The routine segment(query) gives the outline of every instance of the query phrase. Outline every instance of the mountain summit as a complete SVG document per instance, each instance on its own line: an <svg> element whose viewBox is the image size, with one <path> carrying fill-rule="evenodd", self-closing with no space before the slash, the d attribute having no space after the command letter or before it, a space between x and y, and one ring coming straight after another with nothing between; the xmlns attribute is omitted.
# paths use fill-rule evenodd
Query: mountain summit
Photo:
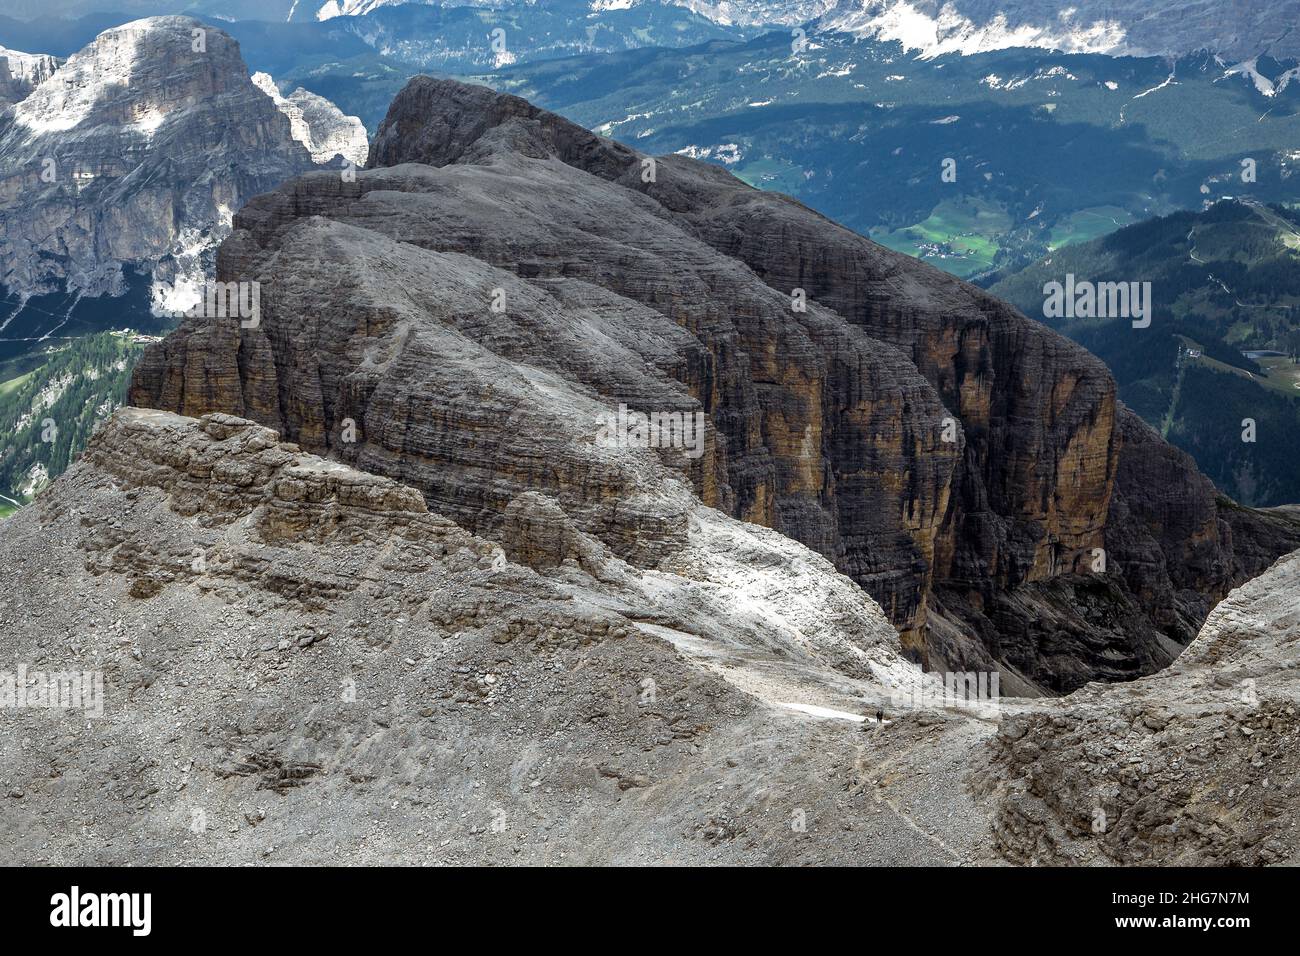
<svg viewBox="0 0 1300 956"><path fill-rule="evenodd" d="M185 16L143 18L108 30L65 61L0 53L9 68L9 87L24 95L0 119L0 284L21 298L64 288L89 296L122 293L126 268L152 273L160 281L201 276L235 211L250 197L339 154L359 159L366 149L364 129L324 100L300 90L285 100L267 77L251 80L237 43L223 31Z"/></svg>
<svg viewBox="0 0 1300 956"><path fill-rule="evenodd" d="M291 137L288 120L249 78L235 42L223 32L182 16L138 20L104 32L88 47L69 58L15 106L0 127L0 282L23 296L64 286L92 295L121 292L123 267L168 266L168 272L191 270L210 233L228 228L230 217L245 199L312 167L310 154Z"/></svg>
<svg viewBox="0 0 1300 956"><path fill-rule="evenodd" d="M1191 637L1214 602L1300 540L1289 520L1222 504L1188 457L1166 445L1121 404L1106 368L1087 352L975 287L849 232L786 197L749 188L718 168L680 156L647 157L518 99L480 87L418 77L397 97L371 146L370 168L348 181L330 173L303 177L247 205L217 258L221 281L260 283L263 315L257 327L193 319L145 355L135 374L130 401L188 416L223 412L259 421L305 448L414 485L434 508L480 534L497 534L520 494L545 493L580 531L636 566L655 567L679 551L692 525L684 510L611 461L596 439L607 415L701 415L703 438L695 455L661 449L665 479L687 482L702 505L781 532L824 555L880 602L912 656L938 669L1000 670L1020 693L1067 691L1088 681L1125 679L1163 667Z"/></svg>

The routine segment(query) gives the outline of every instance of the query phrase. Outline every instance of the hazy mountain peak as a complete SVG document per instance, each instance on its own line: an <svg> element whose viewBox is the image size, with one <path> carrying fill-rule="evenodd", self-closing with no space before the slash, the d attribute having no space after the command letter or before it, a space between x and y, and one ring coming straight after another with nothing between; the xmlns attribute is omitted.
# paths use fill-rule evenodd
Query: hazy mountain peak
<svg viewBox="0 0 1300 956"><path fill-rule="evenodd" d="M1073 6L1052 16L1027 20L999 11L986 18L965 16L951 3L931 4L921 0L851 0L840 4L818 22L821 29L899 42L906 51L919 51L923 59L954 52L965 55L1017 47L1038 47L1073 52L1128 53L1126 30L1119 20L1104 18L1093 19Z"/></svg>
<svg viewBox="0 0 1300 956"><path fill-rule="evenodd" d="M91 294L121 293L123 265L152 268L165 263L164 277L200 269L244 199L312 166L311 155L290 136L290 123L250 80L237 43L223 31L182 16L139 19L103 32L12 108L13 122L0 135L0 185L0 283L23 294L51 290L63 284Z"/></svg>
<svg viewBox="0 0 1300 956"><path fill-rule="evenodd" d="M594 14L610 11L629 10L636 7L665 6L681 7L718 24L739 26L790 25L805 23L835 7L835 0L586 0L586 6ZM381 8L407 4L411 0L327 0L317 9L316 18L321 21L344 16L363 16ZM536 0L423 0L424 5L450 7L477 7L506 10L522 6L538 6Z"/></svg>
<svg viewBox="0 0 1300 956"><path fill-rule="evenodd" d="M677 4L716 22L742 26L765 25L793 25L805 23L835 8L836 0L670 0Z"/></svg>
<svg viewBox="0 0 1300 956"><path fill-rule="evenodd" d="M32 54L8 49L0 45L0 106L20 100L26 96L39 84L50 77L60 64L58 58L45 54Z"/></svg>
<svg viewBox="0 0 1300 956"><path fill-rule="evenodd" d="M358 117L345 115L332 102L299 86L287 97L282 96L273 78L264 71L252 75L252 82L270 97L278 109L288 117L293 137L307 148L316 163L326 163L338 156L359 165L365 162L368 150L368 140L364 126Z"/></svg>

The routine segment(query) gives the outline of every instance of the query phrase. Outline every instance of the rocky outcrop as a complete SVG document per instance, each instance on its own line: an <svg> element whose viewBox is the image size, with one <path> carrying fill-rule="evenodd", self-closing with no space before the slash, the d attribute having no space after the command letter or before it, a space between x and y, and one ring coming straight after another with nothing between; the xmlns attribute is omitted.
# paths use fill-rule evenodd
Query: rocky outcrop
<svg viewBox="0 0 1300 956"><path fill-rule="evenodd" d="M1299 853L1293 821L1300 790L1294 738L1298 732L1296 665L1300 615L1295 596L1300 577L1299 553L1284 558L1266 573L1238 589L1212 611L1197 637L1168 670L1121 688L1093 684L1048 708L1005 719L991 744L995 773L972 773L973 786L996 797L993 832L1000 851L1015 863L1047 864L1230 865L1295 864Z"/></svg>
<svg viewBox="0 0 1300 956"><path fill-rule="evenodd" d="M1001 670L1009 692L1064 691L1093 679L1128 679L1167 664L1215 599L1297 539L1290 523L1272 519L1234 539L1209 486L1186 460L1172 461L1162 491L1145 487L1142 462L1165 447L1133 434L1105 367L1085 351L971 286L842 229L788 198L751 189L718 169L681 157L648 158L513 97L455 83L417 77L399 96L371 146L370 168L350 184L328 176L305 177L247 206L218 259L222 279L262 282L262 324L190 322L141 362L131 400L191 415L225 411L254 418L306 447L417 485L433 507L483 534L498 534L511 501L532 490L554 499L582 532L643 567L667 559L680 546L682 522L593 453L597 426L619 410L705 416L699 454L664 448L664 458L709 506L791 536L826 556L880 602L915 657L938 669Z"/></svg>
<svg viewBox="0 0 1300 956"><path fill-rule="evenodd" d="M627 448L618 452L647 492L675 502L686 518L677 551L655 571L641 573L575 527L554 502L534 492L521 495L507 507L502 546L474 537L443 516L429 512L423 494L409 486L306 453L253 421L215 412L197 420L157 410L125 407L95 434L68 485L112 486L114 495L162 501L168 514L194 527L187 535L153 534L139 519L84 522L89 534L81 541L88 571L121 575L131 589L150 596L171 585L208 590L227 577L261 589L276 601L317 613L357 589L375 593L361 576L335 569L300 577L278 562L327 568L333 552L357 547L394 572L426 568L431 560L470 558L470 564L517 576L528 567L544 576L527 575L520 611L527 613L529 598L592 601L631 620L717 638L725 633L801 655L884 687L907 687L920 673L901 658L897 636L874 603L824 560L779 534L726 517L700 504L683 484L661 469L648 452ZM43 520L64 515L77 496L69 489L41 499ZM505 626L490 610L489 586L480 597L486 628Z"/></svg>
<svg viewBox="0 0 1300 956"><path fill-rule="evenodd" d="M220 253L221 273L262 281L264 324L247 336L232 323L189 323L142 362L133 391L137 402L194 414L225 408L282 430L286 437L375 471L401 470L428 495L431 506L486 534L497 532L508 504L530 489L552 496L590 534L627 559L648 565L666 558L681 542L681 518L618 471L596 445L605 421L618 425L620 405L644 414L675 415L690 430L701 415L697 446L659 449L705 503L778 530L844 562L908 629L923 619L928 556L961 445L959 428L944 441L946 413L930 388L897 351L862 334L816 304L801 312L745 269L675 228L637 194L564 165L515 154L498 167L406 167L366 171L351 185L328 176L308 180L241 213L241 232ZM344 440L349 420L357 440Z"/></svg>
<svg viewBox="0 0 1300 956"><path fill-rule="evenodd" d="M27 96L37 86L49 78L59 66L59 59L50 55L25 53L0 47L0 107L18 102Z"/></svg>
<svg viewBox="0 0 1300 956"><path fill-rule="evenodd" d="M197 419L125 407L98 432L84 456L30 507L0 524L0 574L16 584L0 595L0 690L9 732L0 736L0 862L247 862L713 863L924 862L935 852L913 820L963 821L964 831L944 837L948 853L982 853L976 808L958 787L944 786L946 806L912 806L914 818L878 817L879 790L862 785L864 750L875 760L903 741L860 732L859 717L914 689L921 674L901 657L897 635L873 602L824 559L788 538L705 507L646 449L613 450L652 493L674 497L689 514L683 546L659 569L636 568L583 538L536 492L513 501L499 546L428 510L418 489L303 452L254 422L219 414ZM103 692L48 707L32 696L13 698L18 667L33 695L47 673L99 675ZM969 755L986 730L977 722L955 727L942 752L916 755L932 769Z"/></svg>
<svg viewBox="0 0 1300 956"><path fill-rule="evenodd" d="M31 505L1 524L0 693L11 732L0 736L0 861L79 864L536 863L865 864L1078 863L1292 864L1297 863L1296 670L1298 552L1228 597L1173 668L1122 686L1092 684L1064 698L908 705L928 688L878 607L823 558L786 537L703 506L651 449L615 449L647 493L676 501L688 515L681 545L656 569L622 561L549 497L527 491L508 504L497 544L428 509L422 490L307 453L256 422L216 413L200 419L124 407L95 435L84 456ZM62 680L62 699L43 698L50 674ZM889 722L862 721L884 707Z"/></svg>
<svg viewBox="0 0 1300 956"><path fill-rule="evenodd" d="M314 166L310 154L292 138L289 121L250 80L236 43L222 31L182 16L143 19L106 31L39 83L0 121L0 283L19 296L66 287L90 295L122 293L124 267L155 271L158 280L170 282L179 274L202 275L205 256L228 231L231 217L246 199Z"/></svg>
<svg viewBox="0 0 1300 956"><path fill-rule="evenodd" d="M5 700L11 730L0 742L0 859L15 861L68 841L49 839L71 819L96 819L96 838L53 851L53 857L131 861L239 856L232 837L260 859L329 859L340 851L399 863L430 854L505 862L637 859L653 844L672 857L771 860L796 851L786 811L750 824L772 834L742 850L702 835L722 808L692 803L696 789L713 792L732 765L743 741L771 740L772 755L750 754L743 775L749 788L816 729L816 722L739 689L763 686L770 699L800 701L808 691L780 679L786 665L864 703L858 686L877 702L915 685L920 672L901 657L897 635L871 600L819 556L768 529L736 521L702 505L644 449L615 450L650 492L675 498L690 517L680 549L658 570L638 570L568 527L551 502L530 493L509 507L505 549L430 511L418 490L305 452L251 421L215 413L200 420L124 407L95 435L84 457L31 506L0 525L0 570L41 569L0 598L0 695L18 662L34 676L47 669L101 674L101 714L62 713ZM364 850L376 803L409 800L396 844ZM329 806L329 849L271 834L304 828L319 806ZM823 785L796 804L829 819L839 786ZM194 810L209 823L208 835L187 845L165 838L174 826L193 837ZM617 798L631 785L662 807L631 812ZM87 755L100 770L93 785L66 787ZM167 739L178 761L139 758ZM788 741L773 732L782 715L796 724ZM472 786L459 754L475 752ZM505 836L478 846L489 825ZM286 802L261 804L266 788Z"/></svg>
<svg viewBox="0 0 1300 956"><path fill-rule="evenodd" d="M289 119L293 137L306 147L315 163L322 164L333 161L338 157L355 165L364 164L368 153L368 140L364 126L358 117L344 115L341 110L325 98L299 87L287 97L281 95L275 81L269 74L260 72L252 75L252 82L264 91Z"/></svg>

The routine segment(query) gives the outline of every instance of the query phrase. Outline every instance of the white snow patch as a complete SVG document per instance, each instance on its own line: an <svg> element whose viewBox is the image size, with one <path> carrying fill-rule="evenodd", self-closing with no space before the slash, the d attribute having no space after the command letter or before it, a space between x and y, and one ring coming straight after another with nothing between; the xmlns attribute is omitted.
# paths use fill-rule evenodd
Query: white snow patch
<svg viewBox="0 0 1300 956"><path fill-rule="evenodd" d="M814 705L790 702L779 702L781 706L813 716L825 718L847 720L860 723L866 720L864 716L820 706Z"/></svg>
<svg viewBox="0 0 1300 956"><path fill-rule="evenodd" d="M708 147L689 145L675 152L679 155L684 155L694 159L705 160L712 158L727 165L732 165L740 161L744 157L739 144L729 143Z"/></svg>
<svg viewBox="0 0 1300 956"><path fill-rule="evenodd" d="M1274 97L1284 91L1291 81L1300 77L1300 67L1290 69L1281 74L1276 81L1271 80L1258 72L1257 65L1257 57L1227 68L1221 79L1236 75L1241 75L1251 81L1258 92L1267 97Z"/></svg>
<svg viewBox="0 0 1300 956"><path fill-rule="evenodd" d="M884 4L872 0L856 7L846 3L818 22L820 29L899 42L906 51L918 51L923 60L949 53L968 54L1018 47L1048 48L1072 53L1089 52L1106 53L1137 52L1126 47L1126 29L1117 21L1102 19L1084 23L1076 20L1077 8L1066 8L1053 20L1012 26L1004 13L999 12L983 25L978 25L960 13L952 3L945 3L936 16L931 16L905 0Z"/></svg>
<svg viewBox="0 0 1300 956"><path fill-rule="evenodd" d="M1172 73L1160 84L1133 96L1132 100L1140 99L1176 83L1175 75Z"/></svg>
<svg viewBox="0 0 1300 956"><path fill-rule="evenodd" d="M850 75L856 66L856 63L849 63L835 70L827 70L817 75L816 79L831 77L842 77Z"/></svg>
<svg viewBox="0 0 1300 956"><path fill-rule="evenodd" d="M1014 79L1003 80L999 75L991 73L981 79L979 83L995 90L1017 90L1034 81L1060 79L1077 80L1077 77L1061 66L1059 65L1046 69L1039 69L1030 75Z"/></svg>

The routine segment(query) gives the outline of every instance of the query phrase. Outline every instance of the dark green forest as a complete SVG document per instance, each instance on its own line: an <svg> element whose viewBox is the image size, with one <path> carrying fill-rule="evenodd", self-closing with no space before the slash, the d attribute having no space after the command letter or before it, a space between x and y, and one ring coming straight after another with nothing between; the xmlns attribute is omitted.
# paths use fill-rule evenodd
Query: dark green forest
<svg viewBox="0 0 1300 956"><path fill-rule="evenodd" d="M125 397L132 366L143 348L126 337L105 332L76 339L71 345L53 354L48 361L23 377L0 384L0 435L6 436L0 455L0 493L20 500L34 466L43 464L51 480L63 472L82 450L94 430Z"/></svg>
<svg viewBox="0 0 1300 956"><path fill-rule="evenodd" d="M1135 329L1128 319L1063 319L1050 322L1105 361L1117 381L1121 399L1172 442L1190 453L1219 488L1245 505L1273 505L1300 501L1300 367L1293 361L1300 352L1300 213L1288 206L1224 200L1202 212L1181 212L1132 225L1098 239L1062 250L991 285L991 291L1011 301L1031 317L1042 318L1043 284L1071 273L1080 281L1151 282L1153 306L1151 327ZM1255 420L1256 442L1242 442L1243 419ZM1253 359L1243 352L1268 351L1283 354Z"/></svg>

